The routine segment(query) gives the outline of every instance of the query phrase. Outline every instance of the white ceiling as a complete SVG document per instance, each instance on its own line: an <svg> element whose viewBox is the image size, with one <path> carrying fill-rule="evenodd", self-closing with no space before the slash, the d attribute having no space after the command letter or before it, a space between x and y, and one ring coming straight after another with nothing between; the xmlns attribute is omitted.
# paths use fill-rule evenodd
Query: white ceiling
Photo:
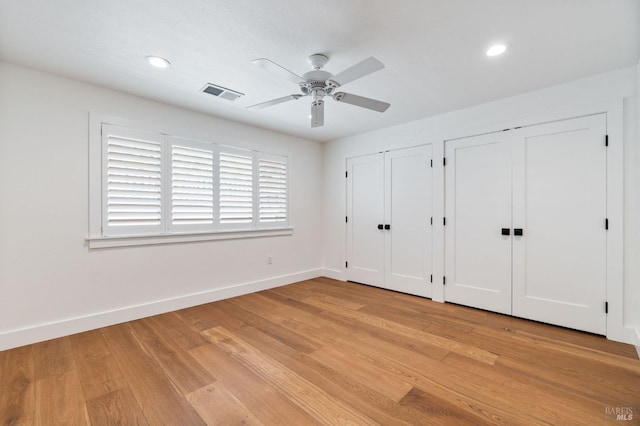
<svg viewBox="0 0 640 426"><path fill-rule="evenodd" d="M199 0L0 0L0 59L222 117L311 139L325 141L390 126L636 64L640 55L640 0ZM310 98L305 98L256 111L246 110L246 106L298 92L296 85L250 63L253 58L267 57L300 75L309 70L307 56L320 52L331 57L325 69L335 74L370 56L380 59L387 68L344 86L343 91L388 101L392 105L384 114L329 100L325 103L325 127L312 129L309 122ZM233 103L198 92L207 81L247 94ZM487 58L483 52L495 41L507 42L511 48L501 57ZM172 66L164 70L152 68L145 60L146 55L157 55L170 59Z"/></svg>

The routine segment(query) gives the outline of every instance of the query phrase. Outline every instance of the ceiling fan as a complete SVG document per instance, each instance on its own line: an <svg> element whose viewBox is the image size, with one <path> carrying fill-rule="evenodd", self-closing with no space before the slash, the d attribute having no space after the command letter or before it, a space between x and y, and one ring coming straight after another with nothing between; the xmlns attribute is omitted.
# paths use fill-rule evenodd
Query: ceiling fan
<svg viewBox="0 0 640 426"><path fill-rule="evenodd" d="M252 62L299 85L302 94L293 94L247 107L251 109L260 109L309 96L311 97L311 128L323 126L324 122L324 97L329 96L338 102L342 102L380 112L384 112L389 108L390 104L382 101L342 92L335 92L336 89L348 83L384 68L383 64L377 59L370 57L335 75L323 70L329 59L325 54L314 54L307 58L313 70L300 76L266 58L255 59Z"/></svg>

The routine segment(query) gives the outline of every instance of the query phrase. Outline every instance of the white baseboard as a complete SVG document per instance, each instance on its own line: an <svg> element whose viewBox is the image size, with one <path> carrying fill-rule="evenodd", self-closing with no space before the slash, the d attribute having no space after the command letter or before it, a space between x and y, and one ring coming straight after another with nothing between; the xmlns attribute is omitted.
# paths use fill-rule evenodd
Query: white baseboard
<svg viewBox="0 0 640 426"><path fill-rule="evenodd" d="M262 280L232 285L227 287L213 289L202 292L184 295L173 298L153 301L148 303L123 307L116 309L79 317L67 318L62 320L15 329L0 333L0 351L104 327L163 313L255 292L310 279L325 275L323 269L314 269L291 274L274 277Z"/></svg>
<svg viewBox="0 0 640 426"><path fill-rule="evenodd" d="M322 276L333 279L342 281L346 281L346 275L343 271L326 268L322 268L321 271Z"/></svg>
<svg viewBox="0 0 640 426"><path fill-rule="evenodd" d="M640 348L640 330L629 326L621 327L619 335L613 336L607 335L607 339L611 340L633 345L636 346L636 349ZM639 355L640 357L640 350Z"/></svg>

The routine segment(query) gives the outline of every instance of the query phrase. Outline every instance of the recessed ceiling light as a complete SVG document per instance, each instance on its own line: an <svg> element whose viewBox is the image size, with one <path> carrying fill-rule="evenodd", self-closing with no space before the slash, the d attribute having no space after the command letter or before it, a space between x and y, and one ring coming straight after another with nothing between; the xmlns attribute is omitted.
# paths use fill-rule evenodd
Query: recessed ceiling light
<svg viewBox="0 0 640 426"><path fill-rule="evenodd" d="M486 51L486 55L490 57L497 56L502 54L507 50L507 46L504 44L497 44L492 46Z"/></svg>
<svg viewBox="0 0 640 426"><path fill-rule="evenodd" d="M169 67L170 63L168 60L161 57L155 56L147 56L146 58L149 63L153 66L159 68L165 68Z"/></svg>

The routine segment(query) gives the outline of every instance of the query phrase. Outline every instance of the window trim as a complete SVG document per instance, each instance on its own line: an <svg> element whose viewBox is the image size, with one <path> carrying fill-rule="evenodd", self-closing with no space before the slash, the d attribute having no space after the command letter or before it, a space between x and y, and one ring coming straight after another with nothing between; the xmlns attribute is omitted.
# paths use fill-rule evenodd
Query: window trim
<svg viewBox="0 0 640 426"><path fill-rule="evenodd" d="M257 169L258 159L263 152L241 146L234 146L219 142L200 135L190 136L188 132L180 131L153 130L155 126L150 126L116 117L89 112L89 145L88 149L89 171L89 228L85 243L89 249L203 241L281 236L291 236L294 232L291 222L290 206L291 168L291 160L288 155L268 154L286 159L287 168L286 186L287 190L287 220L275 227L258 224L259 213L257 201ZM107 235L103 234L103 209L105 193L103 179L103 171L106 164L106 145L102 130L103 126L113 126L117 128L125 128L139 134L154 134L165 139L163 147L163 169L165 176L169 176L170 168L171 140L182 142L193 141L198 145L202 143L209 144L214 152L214 176L217 172L219 179L219 151L227 148L251 154L254 168L253 179L254 219L251 225L244 229L237 227L220 227L218 222L219 208L219 193L214 195L214 226L209 230L171 229L170 223L171 217L170 189L166 183L163 189L163 227L161 233L145 234L117 234Z"/></svg>
<svg viewBox="0 0 640 426"><path fill-rule="evenodd" d="M178 233L153 235L98 237L88 237L85 239L90 249L152 245L210 241L221 240L228 240L283 236L292 236L294 233L294 229L290 227L285 228L253 230L238 230L207 232L187 233Z"/></svg>

